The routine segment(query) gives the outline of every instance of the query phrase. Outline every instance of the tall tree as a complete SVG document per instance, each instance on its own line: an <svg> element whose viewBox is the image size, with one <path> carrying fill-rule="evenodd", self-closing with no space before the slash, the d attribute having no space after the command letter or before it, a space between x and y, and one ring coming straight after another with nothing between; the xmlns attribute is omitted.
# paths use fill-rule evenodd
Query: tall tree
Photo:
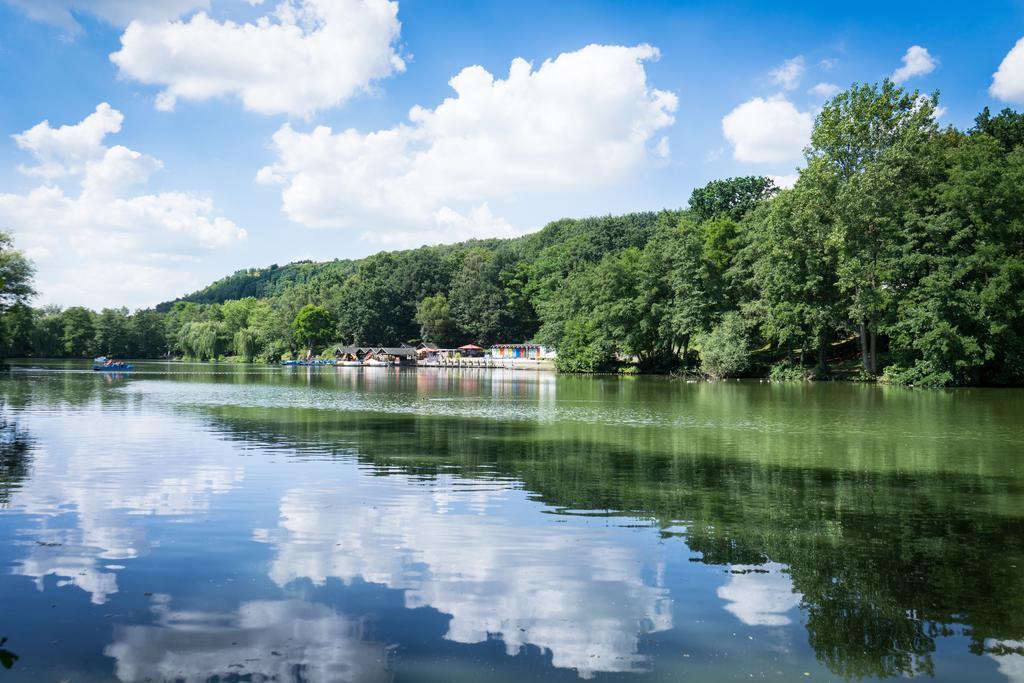
<svg viewBox="0 0 1024 683"><path fill-rule="evenodd" d="M293 324L293 330L294 338L301 344L311 349L328 341L334 330L334 321L327 310L323 307L307 303L298 313Z"/></svg>
<svg viewBox="0 0 1024 683"><path fill-rule="evenodd" d="M865 372L878 373L877 336L893 312L895 267L909 195L905 190L912 185L915 164L923 147L936 132L934 117L937 96L923 97L917 91L907 92L887 79L881 84L856 85L834 97L817 117L807 152L809 161L819 164L821 176L834 176L825 182L836 189L832 201L836 215L836 238L841 246L838 265L839 285L848 298L847 314L860 331L862 360Z"/></svg>
<svg viewBox="0 0 1024 683"><path fill-rule="evenodd" d="M760 176L745 176L712 181L704 186L692 191L689 201L689 209L698 223L718 217L725 217L737 221L761 202L775 195L779 189L771 178Z"/></svg>
<svg viewBox="0 0 1024 683"><path fill-rule="evenodd" d="M509 332L509 316L503 290L498 280L498 271L494 263L494 254L483 249L472 249L465 254L461 266L453 277L449 299L452 314L460 332L476 343L486 346L503 340Z"/></svg>
<svg viewBox="0 0 1024 683"><path fill-rule="evenodd" d="M68 356L78 358L88 357L94 354L95 330L94 313L83 307L71 307L62 312L62 336L63 352Z"/></svg>
<svg viewBox="0 0 1024 683"><path fill-rule="evenodd" d="M444 347L450 346L454 344L455 325L447 299L444 294L439 294L425 298L417 305L416 320L420 327L421 338L425 341L434 342Z"/></svg>
<svg viewBox="0 0 1024 683"><path fill-rule="evenodd" d="M843 318L838 282L838 248L833 238L834 218L830 199L835 195L833 185L834 175L822 169L820 160L812 160L794 187L779 194L756 226L751 244L756 254L752 276L759 295L752 307L762 323L762 335L787 349L817 347L819 370L825 371L828 342Z"/></svg>
<svg viewBox="0 0 1024 683"><path fill-rule="evenodd" d="M129 355L131 350L130 322L127 309L123 308L119 309L104 308L94 319L95 329L95 347L99 353L116 357L125 357Z"/></svg>
<svg viewBox="0 0 1024 683"><path fill-rule="evenodd" d="M18 322L24 323L24 315L18 316L18 310L24 308L35 293L32 286L34 271L32 264L18 251L13 246L13 241L7 233L0 232L0 346L5 354L22 338L30 327L22 324L19 328Z"/></svg>

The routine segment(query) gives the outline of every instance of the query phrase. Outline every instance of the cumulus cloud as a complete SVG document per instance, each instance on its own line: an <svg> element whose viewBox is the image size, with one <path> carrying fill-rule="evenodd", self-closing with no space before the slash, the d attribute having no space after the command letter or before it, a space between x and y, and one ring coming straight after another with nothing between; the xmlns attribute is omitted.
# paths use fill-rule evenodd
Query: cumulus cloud
<svg viewBox="0 0 1024 683"><path fill-rule="evenodd" d="M825 82L820 82L811 88L809 92L823 99L830 99L841 91L841 88L836 84Z"/></svg>
<svg viewBox="0 0 1024 683"><path fill-rule="evenodd" d="M903 65L894 71L891 78L897 84L903 83L912 78L930 73L936 68L938 61L929 53L927 49L918 45L913 45L907 50L902 59Z"/></svg>
<svg viewBox="0 0 1024 683"><path fill-rule="evenodd" d="M147 0L143 2L128 0L2 0L23 11L29 18L54 25L72 33L78 32L80 27L75 18L75 14L84 13L116 26L125 26L132 20L157 21L178 17L193 10L209 8L209 0Z"/></svg>
<svg viewBox="0 0 1024 683"><path fill-rule="evenodd" d="M645 166L651 159L668 154L668 146L653 140L657 132L673 123L678 100L673 93L649 87L643 63L658 58L658 50L646 44L633 47L592 45L545 62L536 69L524 59L514 59L506 79L499 79L480 66L466 67L448 82L455 92L434 109L414 105L405 124L366 133L351 129L336 132L324 125L303 133L286 124L274 134L272 146L278 161L258 171L257 182L282 184L283 209L290 219L305 226L426 231L436 238L507 233L510 227L487 208L488 201L515 196L520 201L561 192L609 187Z"/></svg>
<svg viewBox="0 0 1024 683"><path fill-rule="evenodd" d="M0 223L14 234L17 244L36 260L39 271L38 286L47 301L66 304L83 303L100 304L107 298L131 305L145 305L178 292L168 288L192 282L180 264L197 258L202 251L230 246L246 238L246 232L228 219L216 214L210 198L184 192L136 193L135 189L163 167L159 160L123 146L105 146L105 136L119 132L124 116L104 102L80 123L53 128L47 120L13 137L18 146L35 158L35 164L19 167L25 175L42 178L45 182L23 194L0 193ZM112 253L118 254L114 264L109 260Z"/></svg>
<svg viewBox="0 0 1024 683"><path fill-rule="evenodd" d="M808 143L813 125L813 116L811 112L802 112L782 95L766 99L756 97L740 105L727 114L722 120L723 133L729 143L733 145L733 157L739 161L761 163L773 163L797 160L801 158L803 148Z"/></svg>
<svg viewBox="0 0 1024 683"><path fill-rule="evenodd" d="M990 87L989 91L992 96L1005 101L1020 103L1024 103L1024 38L1021 38L1003 59L998 69L993 75L993 81Z"/></svg>
<svg viewBox="0 0 1024 683"><path fill-rule="evenodd" d="M218 22L202 11L186 21L132 22L121 37L121 49L110 56L123 77L164 88L156 97L157 108L171 111L179 98L198 101L232 95L239 97L247 110L265 114L309 115L316 111L337 106L357 93L368 89L374 81L404 70L405 64L394 45L399 36L398 3L391 0L288 0L254 23Z"/></svg>
<svg viewBox="0 0 1024 683"><path fill-rule="evenodd" d="M780 65L771 71L770 75L771 81L787 90L792 90L798 87L806 69L805 58L801 55L785 61Z"/></svg>

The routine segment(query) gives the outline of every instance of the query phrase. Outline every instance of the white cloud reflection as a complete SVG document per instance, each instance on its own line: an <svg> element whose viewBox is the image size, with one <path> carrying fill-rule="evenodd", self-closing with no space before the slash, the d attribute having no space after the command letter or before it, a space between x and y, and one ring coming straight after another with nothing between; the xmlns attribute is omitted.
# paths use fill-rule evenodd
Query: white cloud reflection
<svg viewBox="0 0 1024 683"><path fill-rule="evenodd" d="M392 680L387 668L387 653L384 644L364 640L361 625L336 613L328 607L299 600L243 602L235 612L191 611L171 608L169 595L156 595L153 606L156 625L117 627L114 642L105 648L104 654L116 660L116 675L121 681L170 680L193 683L211 680L302 680L347 683L376 683Z"/></svg>
<svg viewBox="0 0 1024 683"><path fill-rule="evenodd" d="M785 567L775 562L757 566L732 565L729 582L717 589L718 597L728 602L724 608L746 625L755 626L782 626L790 624L792 620L788 613L799 605L802 596L794 591L790 577L784 571Z"/></svg>
<svg viewBox="0 0 1024 683"><path fill-rule="evenodd" d="M671 600L660 582L660 560L642 557L641 551L605 529L573 524L551 525L532 509L527 522L516 523L516 504L522 504L522 492L446 476L432 486L403 475L391 475L385 481L365 476L340 495L336 490L296 488L282 496L279 528L259 530L255 538L278 547L270 568L270 578L281 587L304 578L321 585L331 576L348 583L358 579L405 591L406 608L430 607L452 616L445 638L470 645L498 636L511 657L530 644L550 653L555 667L574 669L585 679L596 673L647 670L647 657L638 653L640 636L672 628Z"/></svg>
<svg viewBox="0 0 1024 683"><path fill-rule="evenodd" d="M1005 651L1002 655L990 651L987 655L996 661L999 672L1005 676L1010 683L1024 683L1024 655L1019 653L1024 650L1024 641L1015 641L1011 640L1001 641L993 639L987 639L984 644L987 650Z"/></svg>
<svg viewBox="0 0 1024 683"><path fill-rule="evenodd" d="M97 420L90 412L64 413L54 418L60 426L53 429L45 417L31 427L37 442L33 454L33 485L13 494L10 509L39 517L39 528L23 529L21 534L32 539L25 557L15 562L11 572L34 579L38 589L43 591L45 576L55 576L59 586L75 586L89 594L93 604L103 604L118 590L115 570L108 569L111 560L129 560L145 554L151 549L145 528L135 517L193 515L208 510L211 496L225 493L241 483L244 468L236 462L209 458L171 457L153 447L153 433L167 428L167 418L132 416L121 419L113 431L108 420ZM210 435L181 427L177 432L179 453L215 452L233 458L231 451ZM66 515L74 515L74 524L69 526L62 521Z"/></svg>

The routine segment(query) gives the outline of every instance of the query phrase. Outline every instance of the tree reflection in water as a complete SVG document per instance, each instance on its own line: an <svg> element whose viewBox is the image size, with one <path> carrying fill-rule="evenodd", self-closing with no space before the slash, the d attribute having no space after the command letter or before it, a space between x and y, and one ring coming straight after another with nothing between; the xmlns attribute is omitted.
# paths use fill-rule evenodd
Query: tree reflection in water
<svg viewBox="0 0 1024 683"><path fill-rule="evenodd" d="M27 432L21 429L17 423L0 418L0 508L7 508L12 495L30 475L30 470L32 443Z"/></svg>
<svg viewBox="0 0 1024 683"><path fill-rule="evenodd" d="M383 476L398 472L423 476L459 476L518 479L543 502L562 510L600 510L650 518L672 536L671 528L685 527L684 540L701 563L747 568L768 567L765 583L779 604L796 599L805 615L808 639L818 659L834 673L848 678L885 677L932 673L936 639L957 634L968 636L972 653L1007 654L990 643L1012 643L1024 637L1024 533L1020 504L1024 491L1017 477L942 471L907 473L874 469L834 469L766 459L766 463L687 451L651 436L631 449L621 446L621 430L594 425L548 425L526 422L317 411L222 408L204 410L238 439L294 443L297 457L328 457L354 453ZM791 585L771 584L781 565L787 566ZM728 601L739 589L735 583L719 596ZM775 618L766 613L749 618Z"/></svg>

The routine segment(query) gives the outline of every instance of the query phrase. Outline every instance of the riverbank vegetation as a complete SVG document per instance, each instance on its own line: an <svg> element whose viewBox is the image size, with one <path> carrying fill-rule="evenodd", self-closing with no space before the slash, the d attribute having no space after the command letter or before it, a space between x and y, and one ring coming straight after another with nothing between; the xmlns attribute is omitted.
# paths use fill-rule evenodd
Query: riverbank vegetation
<svg viewBox="0 0 1024 683"><path fill-rule="evenodd" d="M517 239L473 241L322 263L305 262L241 271L183 299L143 311L31 308L17 301L3 314L9 355L85 357L91 356L274 359L335 341L393 345L423 339L446 345L534 340L557 349L560 371L610 372L629 365L651 372L698 371L715 378L757 373L777 379L826 378L841 368L854 377L923 386L1024 384L1024 115L1008 110L995 115L985 109L968 131L937 125L938 97L909 92L887 82L854 86L830 100L818 116L796 186L781 190L768 178L748 177L714 181L693 192L685 209L553 222L540 231Z"/></svg>

